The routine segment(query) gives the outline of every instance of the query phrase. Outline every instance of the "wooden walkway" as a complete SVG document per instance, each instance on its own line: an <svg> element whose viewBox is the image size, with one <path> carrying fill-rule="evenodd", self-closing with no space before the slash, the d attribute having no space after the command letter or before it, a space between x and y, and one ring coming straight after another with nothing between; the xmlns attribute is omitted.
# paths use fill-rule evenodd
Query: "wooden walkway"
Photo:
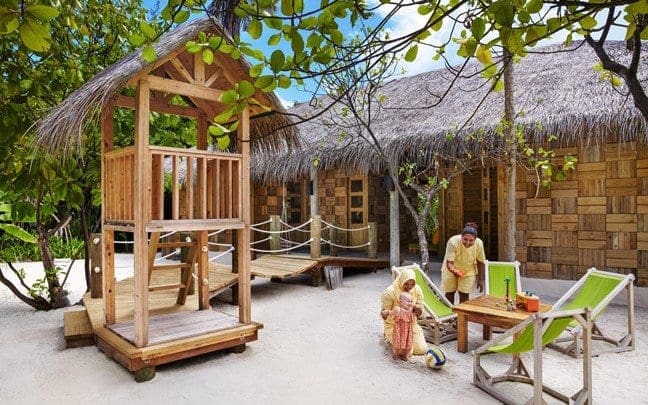
<svg viewBox="0 0 648 405"><path fill-rule="evenodd" d="M312 276L312 285L320 286L322 270L327 265L362 268L382 268L390 266L387 259L372 259L357 257L338 257L325 256L316 260L304 255L265 255L251 262L251 273L253 277L277 279L308 273ZM93 344L92 336L105 336L103 298L90 298L90 293L86 293L83 298L85 309L64 312L64 330L67 347L72 347ZM176 304L177 290L150 291L148 304L150 317L195 310L198 306L198 294L188 295L185 305ZM116 282L115 290L116 322L127 322L133 319L133 297L134 289L132 276ZM212 297L237 284L238 276L229 265L210 263L209 278L209 290ZM151 285L178 283L179 272L175 270L160 270L153 272Z"/></svg>

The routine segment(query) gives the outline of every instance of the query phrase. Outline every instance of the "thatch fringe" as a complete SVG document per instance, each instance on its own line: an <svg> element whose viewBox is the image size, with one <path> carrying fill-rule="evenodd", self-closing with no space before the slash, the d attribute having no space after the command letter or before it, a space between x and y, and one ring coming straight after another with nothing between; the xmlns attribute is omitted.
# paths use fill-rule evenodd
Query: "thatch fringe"
<svg viewBox="0 0 648 405"><path fill-rule="evenodd" d="M599 79L599 74L592 69L599 59L587 45L575 43L569 52L556 52L564 49L554 45L537 49L539 53L530 54L514 67L515 105L518 116L516 124L523 126L528 143L537 145L543 143L551 136L558 137L549 146L554 148L575 144L605 144L610 138L622 143L648 138L648 130L644 118L633 105L625 87L617 89ZM470 63L445 99L435 107L439 94L443 94L453 77L447 70L438 70L389 82L382 87L387 100L372 122L372 127L390 162L417 161L422 164L436 154L443 156L458 156L468 154L485 154L496 160L502 151L503 143L498 130L503 113L503 95L499 93L488 93L488 85L477 73L480 65ZM304 141L301 150L272 154L257 154L258 165L253 168L253 175L258 181L294 179L308 175L313 162L318 160L322 169L343 168L349 172L362 171L378 172L385 169L385 161L366 143L337 140L341 132L348 131L331 124L341 115L341 107L333 107L331 112L315 120L298 124ZM628 60L629 54L623 41L606 44L609 54L621 60ZM289 111L304 116L312 116L317 110L302 103ZM645 57L641 65L647 66Z"/></svg>

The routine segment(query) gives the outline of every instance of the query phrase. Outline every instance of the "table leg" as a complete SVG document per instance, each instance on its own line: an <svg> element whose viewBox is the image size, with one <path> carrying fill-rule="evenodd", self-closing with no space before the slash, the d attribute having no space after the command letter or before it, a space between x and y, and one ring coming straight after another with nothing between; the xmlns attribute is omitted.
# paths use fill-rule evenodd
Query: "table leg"
<svg viewBox="0 0 648 405"><path fill-rule="evenodd" d="M461 353L467 353L467 334L468 336L467 327L467 319L463 313L458 313L457 320L457 351Z"/></svg>
<svg viewBox="0 0 648 405"><path fill-rule="evenodd" d="M492 327L489 325L485 325L484 323L483 328L483 340L489 341L492 337Z"/></svg>

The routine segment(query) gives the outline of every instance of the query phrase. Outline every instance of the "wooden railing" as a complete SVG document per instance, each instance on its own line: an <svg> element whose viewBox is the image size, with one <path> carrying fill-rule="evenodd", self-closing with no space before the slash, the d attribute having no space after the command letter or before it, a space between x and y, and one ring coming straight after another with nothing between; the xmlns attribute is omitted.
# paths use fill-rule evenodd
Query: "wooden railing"
<svg viewBox="0 0 648 405"><path fill-rule="evenodd" d="M197 150L192 150L155 146L149 147L151 163L151 186L149 220L202 220L219 219L236 220L241 216L241 155ZM106 192L104 217L107 221L132 222L134 217L134 147L128 147L106 154L105 179Z"/></svg>

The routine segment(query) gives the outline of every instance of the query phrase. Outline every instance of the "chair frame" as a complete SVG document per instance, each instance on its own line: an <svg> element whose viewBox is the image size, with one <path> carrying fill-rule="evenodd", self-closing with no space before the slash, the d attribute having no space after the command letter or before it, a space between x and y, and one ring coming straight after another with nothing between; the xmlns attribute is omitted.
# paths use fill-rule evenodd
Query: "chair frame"
<svg viewBox="0 0 648 405"><path fill-rule="evenodd" d="M517 292L522 292L520 270L520 262L518 261L509 262L497 261L490 261L486 260L484 263L484 294L490 295L489 269L489 264L511 264L515 267L516 280L516 284ZM515 295L509 298L515 301Z"/></svg>
<svg viewBox="0 0 648 405"><path fill-rule="evenodd" d="M587 278L592 274L599 274L617 276L622 279L618 286L613 290L599 303L592 310L593 317L592 326L592 340L603 341L613 345L608 349L592 350L591 355L596 356L606 353L612 353L628 351L633 351L635 347L634 302L634 297L633 282L635 278L633 274L622 275L622 274L603 271L593 267L588 270L586 274L555 303L553 307L559 309L571 298L575 295L584 284ZM595 321L598 316L603 313L612 300L624 289L626 290L627 326L627 333L619 339L617 339L604 335L599 326ZM578 359L583 354L582 333L582 327L579 325L575 327L568 327L567 330L569 336L560 337L547 346Z"/></svg>
<svg viewBox="0 0 648 405"><path fill-rule="evenodd" d="M437 316L427 304L423 300L423 314L418 318L418 323L422 328L427 341L432 343L438 346L442 343L457 339L457 315L453 313L449 315L441 316ZM417 263L405 266L392 266L392 278L395 279L399 273L400 269L409 267L414 269L414 271L418 271L434 294L438 297L440 301L450 308L454 307L453 306L438 287L434 283L425 273Z"/></svg>
<svg viewBox="0 0 648 405"><path fill-rule="evenodd" d="M563 402L573 404L592 404L592 365L590 353L591 345L591 312L589 308L564 311L552 311L544 313L536 313L507 332L488 342L472 352L473 358L473 384L491 395L506 404L516 404L521 402L512 398L502 391L496 388L496 384L502 382L519 382L533 385L533 396L525 403L537 405L543 404L542 393L545 392ZM583 382L582 387L575 393L569 396L543 384L542 375L543 366L542 361L543 344L542 339L548 325L547 321L559 317L563 318L568 316L573 317L581 325L583 332L583 353L582 366ZM500 375L491 376L482 365L481 356L497 354L488 350L493 346L497 345L521 332L528 327L532 327L534 334L533 361L533 377L522 360L520 354L514 355L510 366L507 371Z"/></svg>

